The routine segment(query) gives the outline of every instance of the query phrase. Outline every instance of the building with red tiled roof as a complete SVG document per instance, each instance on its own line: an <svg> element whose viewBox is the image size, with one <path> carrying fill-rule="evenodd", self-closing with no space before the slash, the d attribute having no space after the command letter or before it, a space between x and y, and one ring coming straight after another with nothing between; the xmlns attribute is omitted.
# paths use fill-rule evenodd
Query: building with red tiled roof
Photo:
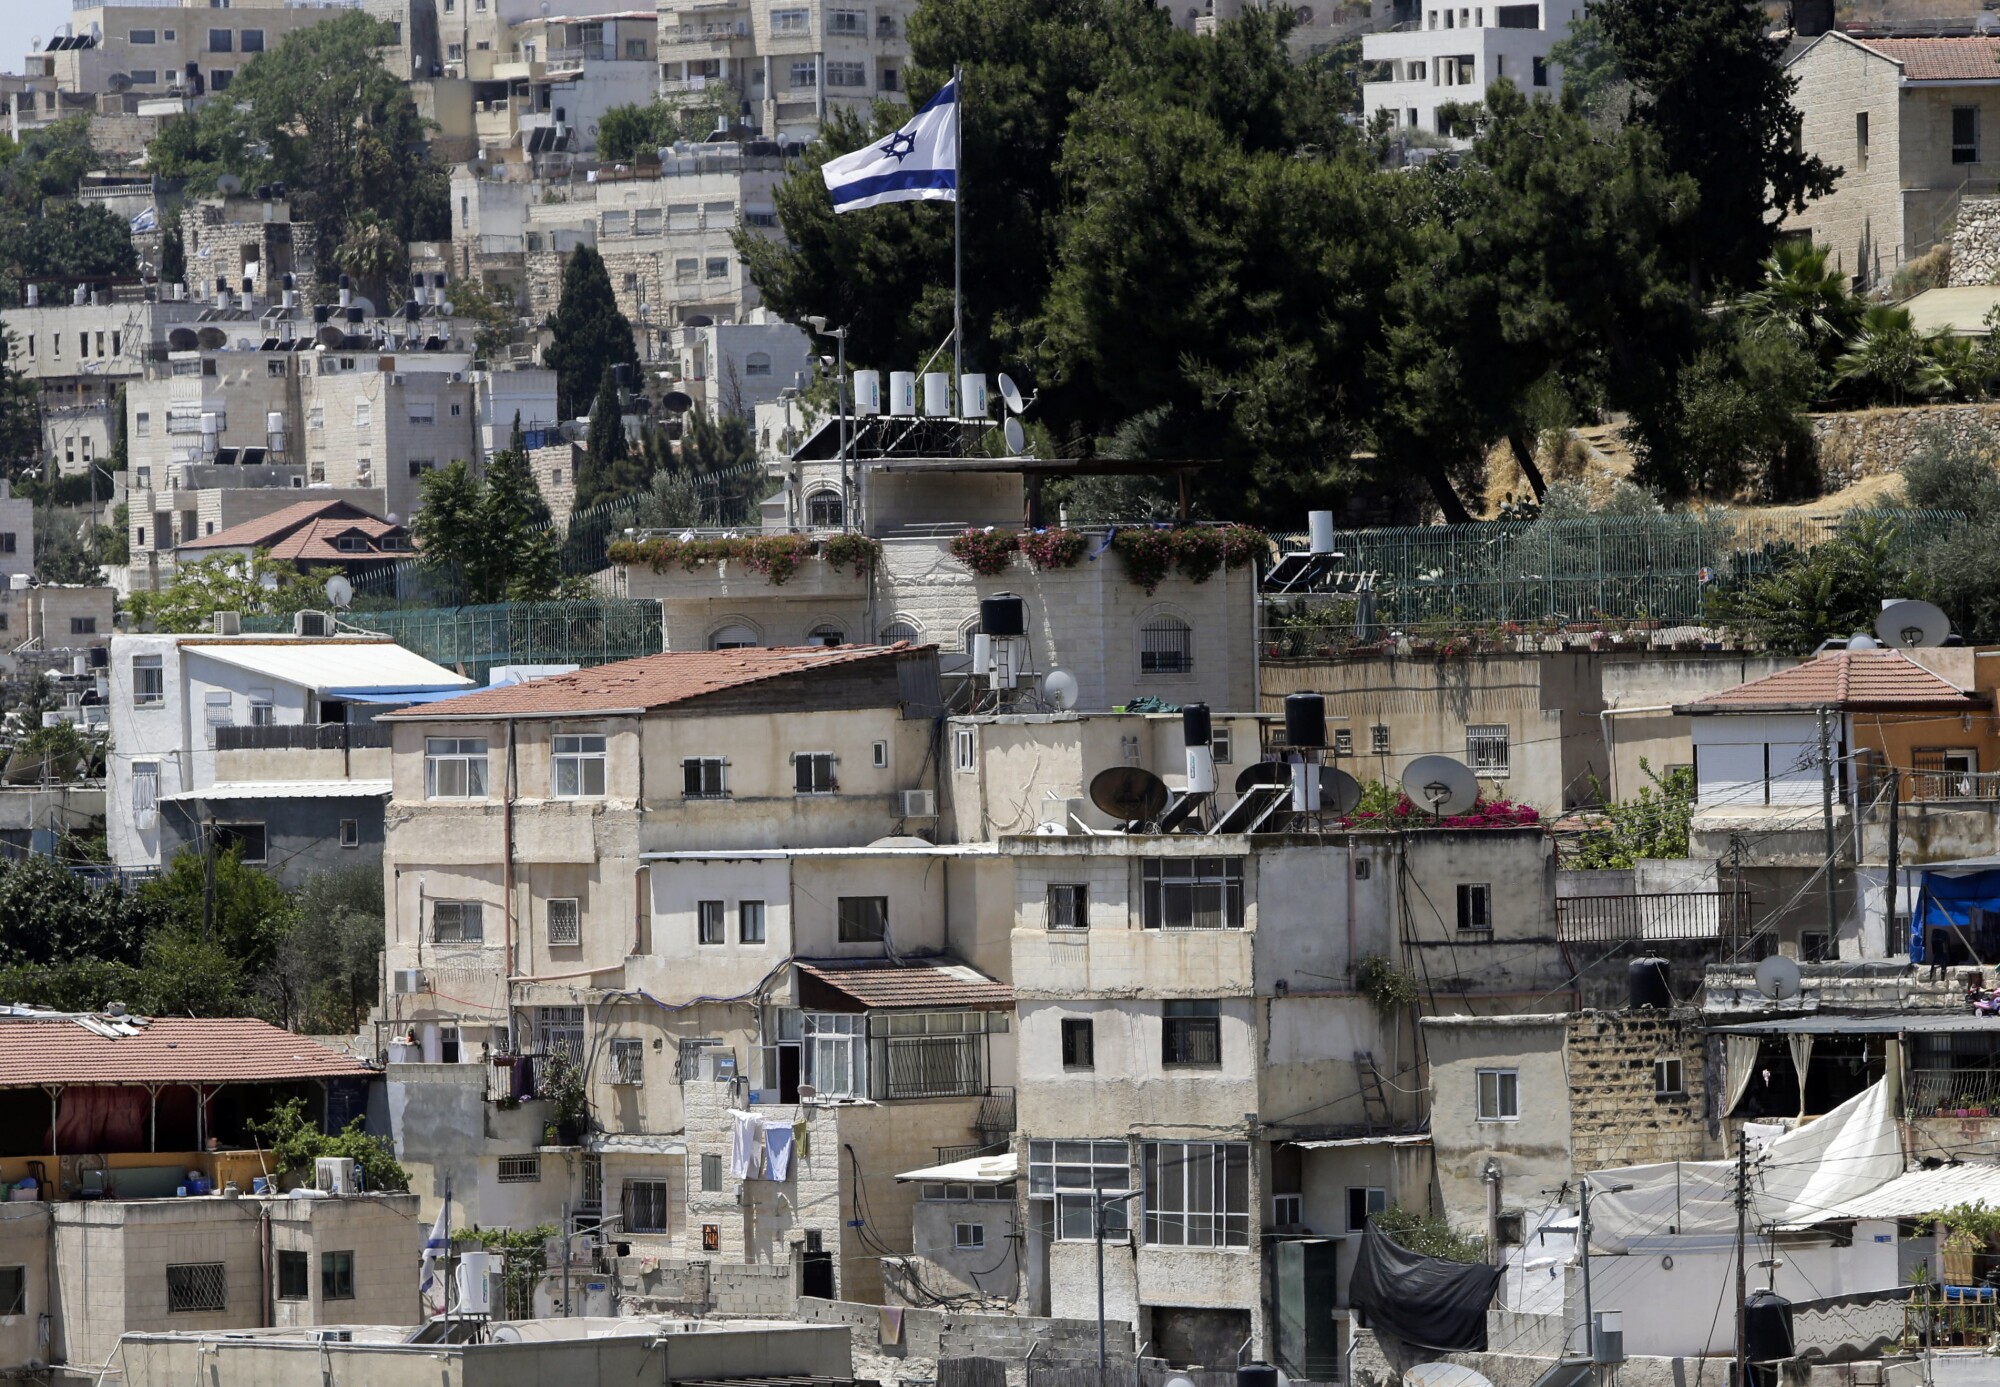
<svg viewBox="0 0 2000 1387"><path fill-rule="evenodd" d="M1848 712L1967 712L1992 706L1991 695L1968 693L1899 650L1831 652L1801 664L1677 707L1675 713L1694 716L1734 713L1787 713L1828 708Z"/></svg>
<svg viewBox="0 0 2000 1387"><path fill-rule="evenodd" d="M184 541L180 548L196 560L225 554L248 555L263 549L272 558L306 570L333 567L353 574L412 556L413 547L408 527L376 516L347 500L328 499L303 502L268 515L236 524L211 535Z"/></svg>

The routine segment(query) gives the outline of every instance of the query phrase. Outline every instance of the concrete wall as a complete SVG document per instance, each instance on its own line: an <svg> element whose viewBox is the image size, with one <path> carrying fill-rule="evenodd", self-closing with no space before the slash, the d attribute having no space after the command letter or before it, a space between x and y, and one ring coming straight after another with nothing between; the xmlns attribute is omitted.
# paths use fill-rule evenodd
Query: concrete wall
<svg viewBox="0 0 2000 1387"><path fill-rule="evenodd" d="M798 1307L798 1317L806 1323L847 1325L852 1333L855 1375L885 1382L935 1380L939 1359L970 1357L995 1358L1005 1365L1009 1387L1025 1387L1030 1351L1035 1362L1096 1363L1096 1318L1052 1319L957 1310L905 1309L901 1316L900 1343L884 1343L878 1306L803 1298ZM1106 1327L1106 1362L1111 1369L1129 1372L1134 1354L1134 1337L1128 1322L1114 1319Z"/></svg>
<svg viewBox="0 0 2000 1387"><path fill-rule="evenodd" d="M1710 1138L1705 1120L1706 1084L1703 1029L1696 1014L1592 1011L1572 1016L1568 1037L1572 1160L1578 1173L1613 1167L1672 1161L1721 1159L1727 1155L1719 1141ZM1681 1060L1682 1086L1678 1094L1659 1094L1655 1081L1655 1060L1671 1057Z"/></svg>
<svg viewBox="0 0 2000 1387"><path fill-rule="evenodd" d="M310 874L356 866L373 867L380 864L383 839L383 801L379 795L333 798L210 799L161 806L160 851L163 864L188 848L200 849L204 821L220 825L262 825L267 849L257 864L289 888L297 888ZM353 843L344 841L348 824L353 825Z"/></svg>
<svg viewBox="0 0 2000 1387"><path fill-rule="evenodd" d="M1431 1075L1431 1126L1443 1211L1454 1226L1485 1235L1487 1194L1484 1176L1489 1161L1497 1162L1501 1173L1503 1210L1539 1209L1545 1201L1539 1191L1558 1188L1571 1178L1571 1087L1564 1054L1567 1017L1551 1015L1507 1017L1425 1017L1420 1026ZM1477 1075L1480 1069L1512 1070L1518 1074L1519 1117L1506 1120L1480 1120Z"/></svg>
<svg viewBox="0 0 2000 1387"><path fill-rule="evenodd" d="M19 1268L25 1280L25 1299L19 1314L0 1315L0 1372L22 1369L31 1363L49 1363L50 1348L42 1342L40 1327L50 1308L48 1241L50 1235L51 1205L37 1201L25 1203L0 1203L0 1268Z"/></svg>

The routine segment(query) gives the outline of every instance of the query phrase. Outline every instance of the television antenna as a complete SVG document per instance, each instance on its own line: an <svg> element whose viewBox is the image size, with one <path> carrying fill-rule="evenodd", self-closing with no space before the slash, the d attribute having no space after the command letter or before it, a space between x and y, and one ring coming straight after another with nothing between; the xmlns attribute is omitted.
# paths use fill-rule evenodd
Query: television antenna
<svg viewBox="0 0 2000 1387"><path fill-rule="evenodd" d="M1759 963L1755 971L1755 977L1759 992L1771 1000L1784 1001L1798 997L1801 990L1801 971L1796 961L1781 955L1772 955Z"/></svg>

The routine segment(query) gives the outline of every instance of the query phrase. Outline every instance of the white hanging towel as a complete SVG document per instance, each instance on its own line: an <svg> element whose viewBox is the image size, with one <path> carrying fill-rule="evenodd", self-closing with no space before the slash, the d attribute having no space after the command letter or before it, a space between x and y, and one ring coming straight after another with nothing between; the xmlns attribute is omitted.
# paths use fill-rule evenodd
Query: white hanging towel
<svg viewBox="0 0 2000 1387"><path fill-rule="evenodd" d="M732 1178L741 1180L754 1177L759 1168L758 1149L762 1120L758 1115L740 1110L728 1110L732 1123L732 1146L730 1172Z"/></svg>
<svg viewBox="0 0 2000 1387"><path fill-rule="evenodd" d="M766 1126L764 1135L767 1160L767 1178L774 1181L784 1181L787 1177L793 1149L793 1131L789 1124L774 1123Z"/></svg>

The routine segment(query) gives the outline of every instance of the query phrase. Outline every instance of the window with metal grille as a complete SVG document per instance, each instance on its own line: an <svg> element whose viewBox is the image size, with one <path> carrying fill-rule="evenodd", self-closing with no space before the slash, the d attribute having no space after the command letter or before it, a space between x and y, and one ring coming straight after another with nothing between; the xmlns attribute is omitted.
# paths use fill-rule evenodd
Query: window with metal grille
<svg viewBox="0 0 2000 1387"><path fill-rule="evenodd" d="M437 901L433 903L433 940L438 943L457 942L478 942L483 940L483 907L479 902Z"/></svg>
<svg viewBox="0 0 2000 1387"><path fill-rule="evenodd" d="M1094 1024L1091 1018L1063 1018L1061 1024L1062 1062L1065 1068L1094 1069Z"/></svg>
<svg viewBox="0 0 2000 1387"><path fill-rule="evenodd" d="M795 89L811 88L817 85L817 66L813 60L790 63L789 70L789 86Z"/></svg>
<svg viewBox="0 0 2000 1387"><path fill-rule="evenodd" d="M1469 725L1466 732L1467 762L1476 772L1504 775L1509 771L1508 728L1504 725Z"/></svg>
<svg viewBox="0 0 2000 1387"><path fill-rule="evenodd" d="M887 929L888 898L881 896L838 898L838 942L879 943L885 940Z"/></svg>
<svg viewBox="0 0 2000 1387"><path fill-rule="evenodd" d="M697 943L704 945L720 945L726 942L724 917L725 903L719 900L697 901Z"/></svg>
<svg viewBox="0 0 2000 1387"><path fill-rule="evenodd" d="M310 1253L305 1251L280 1250L277 1255L278 1298L285 1300L307 1300L310 1295Z"/></svg>
<svg viewBox="0 0 2000 1387"><path fill-rule="evenodd" d="M1336 729L1334 733L1333 751L1336 757L1350 757L1354 755L1353 734L1351 729Z"/></svg>
<svg viewBox="0 0 2000 1387"><path fill-rule="evenodd" d="M1684 1093L1683 1080L1683 1060L1679 1057L1664 1057L1655 1060L1655 1085L1656 1095L1662 1097L1680 1096Z"/></svg>
<svg viewBox="0 0 2000 1387"><path fill-rule="evenodd" d="M323 1300L346 1300L355 1298L354 1255L351 1250L324 1251L321 1255L321 1290Z"/></svg>
<svg viewBox="0 0 2000 1387"><path fill-rule="evenodd" d="M687 758L683 760L684 796L690 798L726 798L725 758Z"/></svg>
<svg viewBox="0 0 2000 1387"><path fill-rule="evenodd" d="M552 946L577 946L580 942L580 912L578 898L552 898L546 904L545 911L547 942Z"/></svg>
<svg viewBox="0 0 2000 1387"><path fill-rule="evenodd" d="M635 1180L625 1182L623 1189L625 1224L627 1231L635 1233L665 1233L669 1231L668 1181L664 1180Z"/></svg>
<svg viewBox="0 0 2000 1387"><path fill-rule="evenodd" d="M1193 1247L1248 1246L1249 1236L1249 1147L1247 1143L1151 1142L1142 1144L1145 1239L1150 1244Z"/></svg>
<svg viewBox="0 0 2000 1387"><path fill-rule="evenodd" d="M1390 731L1388 725L1376 724L1370 727L1371 749L1371 754L1385 755L1391 752Z"/></svg>
<svg viewBox="0 0 2000 1387"><path fill-rule="evenodd" d="M605 737L601 735L559 735L554 738L554 795L558 798L602 798L606 792L607 750Z"/></svg>
<svg viewBox="0 0 2000 1387"><path fill-rule="evenodd" d="M1054 1232L1059 1241L1088 1241L1094 1237L1093 1214L1094 1192L1128 1190L1131 1180L1129 1149L1124 1141L1038 1141L1030 1141L1030 1198L1052 1200L1055 1206ZM1102 1214L1105 1237L1122 1239L1129 1231L1128 1201L1113 1201L1103 1206Z"/></svg>
<svg viewBox="0 0 2000 1387"><path fill-rule="evenodd" d="M583 1056L584 1034L584 1009L580 1007L543 1006L537 1009L537 1039L542 1054L552 1054L560 1050L566 1052L573 1063L581 1065Z"/></svg>
<svg viewBox="0 0 2000 1387"><path fill-rule="evenodd" d="M1160 615L1149 619L1142 625L1140 635L1140 667L1142 673L1187 673L1192 671L1192 628L1187 622L1170 615Z"/></svg>
<svg viewBox="0 0 2000 1387"><path fill-rule="evenodd" d="M613 1084L637 1086L644 1083L644 1041L637 1039L620 1039L611 1042L610 1049L612 1080Z"/></svg>
<svg viewBox="0 0 2000 1387"><path fill-rule="evenodd" d="M834 770L836 759L832 753L794 753L795 791L799 794L832 794L837 788Z"/></svg>
<svg viewBox="0 0 2000 1387"><path fill-rule="evenodd" d="M822 489L809 493L807 499L807 523L810 528L840 528L844 522L844 507L842 497L838 491L830 489Z"/></svg>
<svg viewBox="0 0 2000 1387"><path fill-rule="evenodd" d="M762 944L766 942L765 902L758 900L739 901L739 942L745 944Z"/></svg>
<svg viewBox="0 0 2000 1387"><path fill-rule="evenodd" d="M1052 929L1087 929L1089 924L1088 911L1088 889L1086 884L1050 884L1047 889L1047 928Z"/></svg>
<svg viewBox="0 0 2000 1387"><path fill-rule="evenodd" d="M540 1155L504 1155L498 1158L498 1182L503 1183L538 1183L540 1179Z"/></svg>
<svg viewBox="0 0 2000 1387"><path fill-rule="evenodd" d="M684 1084L699 1078L703 1053L708 1049L719 1046L721 1042L718 1038L685 1038L678 1043L676 1066L676 1080Z"/></svg>
<svg viewBox="0 0 2000 1387"><path fill-rule="evenodd" d="M202 1263L198 1264L169 1265L166 1269L168 1313L221 1311L226 1309L226 1277L224 1263Z"/></svg>
<svg viewBox="0 0 2000 1387"><path fill-rule="evenodd" d="M1172 1066L1218 1066L1221 1062L1219 1003L1214 1000L1170 1000L1163 1003L1162 1048L1162 1064Z"/></svg>
<svg viewBox="0 0 2000 1387"><path fill-rule="evenodd" d="M1178 858L1147 860L1142 869L1143 928L1182 929L1242 928L1244 916L1242 858Z"/></svg>
<svg viewBox="0 0 2000 1387"><path fill-rule="evenodd" d="M882 1100L979 1095L985 1088L984 1043L986 1016L978 1011L879 1015L868 1018L870 1083L867 1096Z"/></svg>
<svg viewBox="0 0 2000 1387"><path fill-rule="evenodd" d="M1485 883L1460 883L1457 887L1457 921L1459 930L1470 932L1490 932L1493 927L1491 908L1491 886Z"/></svg>

